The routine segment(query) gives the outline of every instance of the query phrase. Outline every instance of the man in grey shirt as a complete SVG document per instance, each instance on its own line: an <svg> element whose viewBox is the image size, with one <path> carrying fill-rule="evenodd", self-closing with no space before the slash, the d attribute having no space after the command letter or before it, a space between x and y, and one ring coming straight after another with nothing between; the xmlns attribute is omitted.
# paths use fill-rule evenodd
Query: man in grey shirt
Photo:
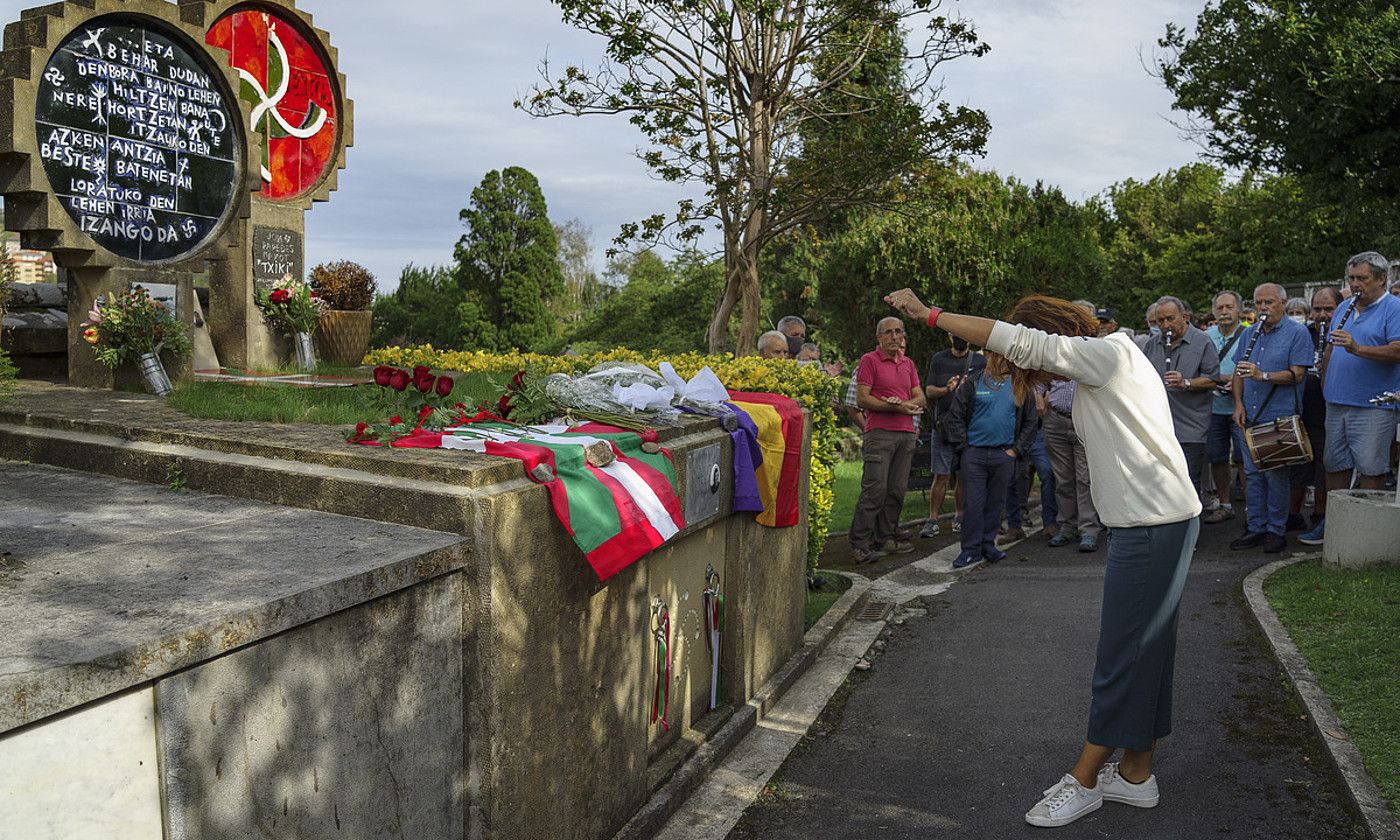
<svg viewBox="0 0 1400 840"><path fill-rule="evenodd" d="M1189 307L1177 297L1163 296L1155 305L1152 325L1158 327L1160 334L1153 336L1142 349L1163 379L1172 413L1174 432L1184 452L1193 484L1200 495L1208 466L1206 444L1211 416L1213 390L1220 378L1218 353L1214 343L1205 332L1191 325Z"/></svg>

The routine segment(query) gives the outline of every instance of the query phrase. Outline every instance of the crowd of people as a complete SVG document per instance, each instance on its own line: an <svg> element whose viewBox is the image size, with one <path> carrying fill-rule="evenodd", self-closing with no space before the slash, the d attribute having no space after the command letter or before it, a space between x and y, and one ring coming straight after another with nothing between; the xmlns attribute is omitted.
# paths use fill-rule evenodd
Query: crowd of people
<svg viewBox="0 0 1400 840"><path fill-rule="evenodd" d="M1113 311L1075 300L1098 325L1099 337L1125 332L1159 376L1170 410L1171 432L1149 445L1180 450L1203 510L1202 523L1214 525L1237 519L1236 504L1243 501L1242 531L1230 548L1275 553L1285 550L1289 531L1304 545L1321 545L1325 536L1326 492L1351 486L1378 490L1394 480L1397 410L1371 401L1400 387L1400 281L1389 288L1390 262L1372 250L1348 259L1343 283L1319 287L1309 300L1291 296L1277 283L1260 283L1248 297L1227 288L1216 293L1209 311L1196 312L1178 296L1162 295L1145 312L1148 329L1137 333L1119 325ZM1076 395L1086 384L1071 378L1046 381L1023 394L1011 387L1011 364L995 351L979 352L956 335L919 370L905 354L905 325L899 317L886 317L875 326L875 348L861 357L846 397L846 414L863 436L863 477L849 537L855 563L913 550L914 534L898 528L921 424L926 428L932 480L928 517L917 537L937 537L944 525L939 519L950 488L956 505L951 527L962 539L955 567L1002 560L1006 544L1024 538L1030 489L1038 476L1043 533L1052 548L1075 544L1082 553L1098 551L1103 531L1090 481L1083 425L1076 420ZM806 323L791 315L759 339L760 354L817 363L818 351L805 337Z"/></svg>

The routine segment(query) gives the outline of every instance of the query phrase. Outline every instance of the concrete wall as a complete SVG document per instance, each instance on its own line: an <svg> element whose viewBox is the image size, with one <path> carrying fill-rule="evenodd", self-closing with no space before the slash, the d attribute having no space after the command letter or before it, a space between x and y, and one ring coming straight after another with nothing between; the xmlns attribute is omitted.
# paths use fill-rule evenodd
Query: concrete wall
<svg viewBox="0 0 1400 840"><path fill-rule="evenodd" d="M728 515L732 494L730 437L710 422L668 435L684 509L710 486L686 474L721 463L722 486L679 536L602 583L552 513L547 492L506 461L440 452L379 452L346 447L330 433L321 447L311 431L275 427L262 442L256 424L239 424L236 440L217 424L173 419L155 428L133 426L118 396L90 392L71 405L60 387L44 406L49 415L11 413L0 433L0 455L132 477L146 483L130 504L145 505L150 492L181 508L164 518L183 521L211 505L229 507L230 529L246 504L264 504L258 521L307 521L333 510L361 518L333 517L383 532L382 522L427 525L467 537L453 567L424 566L412 586L391 591L375 572L353 579L368 592L360 601L293 618L279 601L241 606L274 631L171 662L171 674L143 672L92 697L143 686L155 708L167 837L362 837L611 838L643 804L677 755L699 743L734 706L745 701L801 647L806 547L806 470L802 470L800 523L780 530L759 526L750 514ZM275 573L306 581L305 559L273 542L260 542L257 571L197 550L202 589L244 579L265 588ZM652 599L661 598L671 611L673 655L669 730L649 721L654 668ZM721 710L708 710L711 658L705 644L702 595L711 566L718 572L726 601ZM328 521L315 542L320 570L339 569L352 545L371 563L385 547L333 538L347 530ZM170 630L187 621L191 596L172 587ZM87 474L73 487L108 498L115 480ZM191 490L216 490L262 501L199 501ZM188 484L183 494L163 489L174 467ZM111 398L110 413L94 420L92 401ZM57 509L77 490L57 488L50 502ZM181 544L168 562L190 564L188 544ZM160 406L141 404L143 423L160 416ZM12 734L0 734L0 765L5 761ZM161 643L131 635L139 651ZM285 603L318 604L325 599L300 596ZM0 678L4 678L5 646L0 638Z"/></svg>
<svg viewBox="0 0 1400 840"><path fill-rule="evenodd" d="M476 690L485 701L477 742L491 745L476 756L484 836L495 838L610 838L649 797L647 765L680 739L704 740L690 727L707 713L711 662L705 643L702 598L707 567L717 570L727 600L721 669L722 703L741 704L801 646L805 590L806 518L805 469L801 524L776 530L758 525L749 514L723 516L689 526L679 537L602 584L561 528L531 525L552 518L543 488L528 487L481 498L473 538L481 590L490 594L478 626ZM663 598L671 613L673 654L669 730L650 722L655 660L652 598ZM715 430L674 449L679 469L689 448L720 440L724 446L720 464L730 465L729 437ZM732 474L726 469L721 510L728 510L732 496ZM686 475L680 470L678 486L687 487Z"/></svg>

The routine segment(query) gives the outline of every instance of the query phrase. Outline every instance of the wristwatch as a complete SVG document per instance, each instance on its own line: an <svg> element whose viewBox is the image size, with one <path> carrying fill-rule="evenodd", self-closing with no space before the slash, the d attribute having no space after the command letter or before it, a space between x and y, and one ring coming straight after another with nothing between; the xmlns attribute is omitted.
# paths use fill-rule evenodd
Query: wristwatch
<svg viewBox="0 0 1400 840"><path fill-rule="evenodd" d="M1265 371L1264 373L1263 371L1263 381L1268 383L1269 379L1269 372Z"/></svg>

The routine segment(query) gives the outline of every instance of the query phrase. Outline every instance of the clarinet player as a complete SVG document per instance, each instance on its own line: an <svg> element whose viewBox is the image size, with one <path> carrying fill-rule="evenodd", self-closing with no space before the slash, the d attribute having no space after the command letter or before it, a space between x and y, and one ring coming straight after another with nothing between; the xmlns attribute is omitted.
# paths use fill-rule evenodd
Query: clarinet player
<svg viewBox="0 0 1400 840"><path fill-rule="evenodd" d="M1315 354L1307 328L1284 317L1286 292L1278 283L1265 283L1256 287L1253 299L1259 318L1243 335L1237 346L1233 386L1236 447L1244 454L1247 519L1245 532L1230 544L1231 550L1245 550L1262 546L1265 553L1280 553L1286 546L1285 534L1290 497L1290 473L1286 469L1260 470L1246 444L1243 432L1248 427L1300 413L1304 375Z"/></svg>

